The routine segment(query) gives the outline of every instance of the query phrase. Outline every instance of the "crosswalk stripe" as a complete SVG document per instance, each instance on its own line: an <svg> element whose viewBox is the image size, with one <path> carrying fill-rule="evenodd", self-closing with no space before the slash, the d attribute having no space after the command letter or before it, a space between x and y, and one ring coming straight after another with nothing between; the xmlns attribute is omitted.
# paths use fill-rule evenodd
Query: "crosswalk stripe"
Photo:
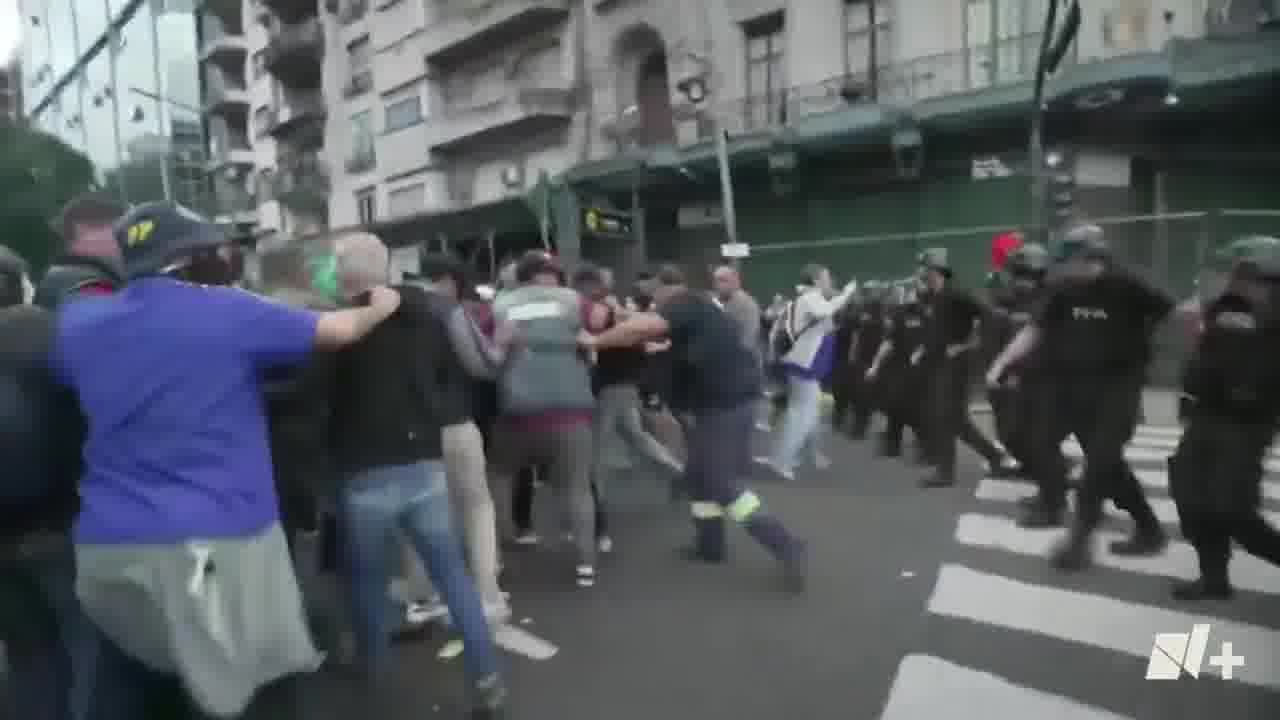
<svg viewBox="0 0 1280 720"><path fill-rule="evenodd" d="M1169 484L1168 474L1167 470L1135 469L1134 473L1145 488L1168 490ZM1263 498L1267 500L1280 501L1280 479L1266 478L1261 484L1261 493Z"/></svg>
<svg viewBox="0 0 1280 720"><path fill-rule="evenodd" d="M1143 658L1150 656L1156 634L1189 631L1195 623L1211 622L1210 648L1216 650L1221 642L1232 642L1234 654L1247 658L1247 665L1235 669L1233 681L1280 690L1280 654L1274 651L1280 644L1280 631L1254 625L1114 599L1102 596L1021 582L954 564L946 564L941 569L927 608L931 613L1092 646ZM1208 675L1216 675L1215 669L1207 665L1205 671Z"/></svg>
<svg viewBox="0 0 1280 720"><path fill-rule="evenodd" d="M1139 464L1163 464L1172 453L1174 448L1152 447L1139 444L1131 444L1125 447L1125 457L1129 462ZM1064 454L1068 457L1078 459L1083 457L1083 450L1075 440L1071 439L1063 443L1062 448ZM1266 472L1280 474L1280 456L1273 454L1268 455L1264 462L1264 468Z"/></svg>
<svg viewBox="0 0 1280 720"><path fill-rule="evenodd" d="M970 669L932 656L915 654L907 656L898 667L886 706L879 720L920 720L926 718L946 717L950 720L989 720L993 718L1051 718L1055 720L1132 720L1061 696L1018 685L998 676Z"/></svg>
<svg viewBox="0 0 1280 720"><path fill-rule="evenodd" d="M955 536L958 542L967 546L1047 559L1053 547L1063 537L1061 532L1025 529L1018 526L1015 520L1006 516L970 513L959 516ZM1172 541L1163 555L1151 557L1127 557L1114 555L1105 551L1106 543L1126 537L1120 532L1100 531L1098 535L1099 547L1094 559L1098 565L1111 569L1179 580L1190 580L1199 577L1198 562L1193 548L1184 541ZM1280 595L1280 569L1263 560L1242 552L1234 555L1230 567L1232 583L1239 589L1271 595Z"/></svg>
<svg viewBox="0 0 1280 720"><path fill-rule="evenodd" d="M1033 492L1034 488L1026 483L986 478L979 482L976 492L977 498L984 501L1014 503ZM1179 521L1175 503L1168 498L1154 497L1147 499L1160 522L1169 525L1176 525ZM1273 525L1280 526L1280 512L1264 511L1263 516ZM1124 515L1124 513L1108 508L1106 513Z"/></svg>

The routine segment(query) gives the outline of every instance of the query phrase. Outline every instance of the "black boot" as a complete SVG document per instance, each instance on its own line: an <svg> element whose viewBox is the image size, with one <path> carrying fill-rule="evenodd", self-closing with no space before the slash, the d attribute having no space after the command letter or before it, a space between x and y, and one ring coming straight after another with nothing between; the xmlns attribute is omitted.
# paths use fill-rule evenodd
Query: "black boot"
<svg viewBox="0 0 1280 720"><path fill-rule="evenodd" d="M1092 533L1075 526L1063 541L1054 547L1050 557L1051 565L1056 569L1066 572L1071 572L1083 570L1092 564Z"/></svg>
<svg viewBox="0 0 1280 720"><path fill-rule="evenodd" d="M685 557L692 561L714 564L719 564L727 561L727 555L725 522L723 518L694 519L695 531L693 544L683 550Z"/></svg>
<svg viewBox="0 0 1280 720"><path fill-rule="evenodd" d="M1172 596L1179 601L1227 600L1233 597L1234 591L1229 581L1228 566L1230 552L1207 552L1201 547L1197 547L1200 572L1200 578L1190 581L1175 583L1172 589Z"/></svg>
<svg viewBox="0 0 1280 720"><path fill-rule="evenodd" d="M1060 527L1064 524L1064 510L1062 506L1049 503L1038 496L1033 496L1024 504L1022 514L1018 521L1018 526L1027 529L1044 529Z"/></svg>
<svg viewBox="0 0 1280 720"><path fill-rule="evenodd" d="M1144 523L1143 525L1136 527L1130 537L1110 543L1109 550L1112 554L1119 556L1151 556L1160 554L1164 551L1168 543L1167 535L1159 524Z"/></svg>

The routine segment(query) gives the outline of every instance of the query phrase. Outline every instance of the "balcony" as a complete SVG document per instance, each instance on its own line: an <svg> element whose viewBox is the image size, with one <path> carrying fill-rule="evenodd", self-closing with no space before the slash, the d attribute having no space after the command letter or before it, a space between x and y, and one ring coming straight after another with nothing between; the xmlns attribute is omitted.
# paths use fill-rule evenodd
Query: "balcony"
<svg viewBox="0 0 1280 720"><path fill-rule="evenodd" d="M285 26L271 37L264 53L264 64L267 70L273 74L287 87L314 89L320 87L324 49L323 29L318 19L310 18L298 24Z"/></svg>
<svg viewBox="0 0 1280 720"><path fill-rule="evenodd" d="M240 136L234 136L219 137L215 136L212 139L209 157L209 171L214 172L229 168L241 168L252 167L255 162L255 156L246 137Z"/></svg>
<svg viewBox="0 0 1280 720"><path fill-rule="evenodd" d="M307 19L317 17L320 5L316 0L259 0L259 5L272 13L282 22L288 24L297 24Z"/></svg>
<svg viewBox="0 0 1280 720"><path fill-rule="evenodd" d="M207 80L204 90L203 109L206 115L217 115L226 118L229 124L236 127L243 126L247 120L247 115L249 107L249 98L247 89L221 79L219 73Z"/></svg>
<svg viewBox="0 0 1280 720"><path fill-rule="evenodd" d="M242 16L242 4L240 0L204 0L198 4L198 9L208 14L216 17L225 23L234 23L239 22Z"/></svg>
<svg viewBox="0 0 1280 720"><path fill-rule="evenodd" d="M337 14L339 22L345 25L353 24L361 20L367 15L369 7L369 0L343 0L340 4Z"/></svg>
<svg viewBox="0 0 1280 720"><path fill-rule="evenodd" d="M228 31L223 25L211 16L206 15L201 19L202 33L200 52L200 61L213 63L227 70L243 73L245 60L248 52L248 45L245 36L241 33Z"/></svg>
<svg viewBox="0 0 1280 720"><path fill-rule="evenodd" d="M460 108L448 108L443 116L427 123L427 144L431 150L444 153L457 153L482 144L502 142L516 136L526 137L568 123L571 119L573 110L572 93L567 88L519 88L491 101Z"/></svg>
<svg viewBox="0 0 1280 720"><path fill-rule="evenodd" d="M284 140L297 147L310 147L322 145L326 115L326 109L320 93L316 92L286 99L274 112L268 124L268 134L279 140Z"/></svg>
<svg viewBox="0 0 1280 720"><path fill-rule="evenodd" d="M312 213L324 212L331 189L327 168L317 152L306 152L293 155L280 155L277 170L272 177L272 197L284 206L293 210Z"/></svg>
<svg viewBox="0 0 1280 720"><path fill-rule="evenodd" d="M542 29L564 21L569 15L569 0L496 0L486 3L463 3L442 5L436 22L427 27L424 40L426 62L443 67L454 66L468 59L491 54L495 48L506 46L520 38L529 36Z"/></svg>

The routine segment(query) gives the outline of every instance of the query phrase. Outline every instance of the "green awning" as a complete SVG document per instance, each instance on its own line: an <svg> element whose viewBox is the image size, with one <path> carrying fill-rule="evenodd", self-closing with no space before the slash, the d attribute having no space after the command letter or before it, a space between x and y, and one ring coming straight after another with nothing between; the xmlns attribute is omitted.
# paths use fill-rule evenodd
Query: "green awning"
<svg viewBox="0 0 1280 720"><path fill-rule="evenodd" d="M538 221L526 202L524 194L509 197L456 211L416 214L375 223L370 227L370 231L378 234L389 246L396 247L433 240L442 235L453 238L482 234L491 231L499 234L511 232L537 231Z"/></svg>

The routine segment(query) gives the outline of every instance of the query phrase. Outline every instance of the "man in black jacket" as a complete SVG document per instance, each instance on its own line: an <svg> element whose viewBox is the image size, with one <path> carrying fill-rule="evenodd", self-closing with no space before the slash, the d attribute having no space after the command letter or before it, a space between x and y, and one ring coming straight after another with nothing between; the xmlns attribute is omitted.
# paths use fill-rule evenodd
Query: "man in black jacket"
<svg viewBox="0 0 1280 720"><path fill-rule="evenodd" d="M418 286L400 286L401 306L384 324L337 357L332 400L331 443L342 478L339 503L348 558L358 646L370 679L381 679L390 660L386 549L399 533L418 551L464 642L464 665L475 718L493 718L505 703L496 650L475 584L468 573L461 545L452 528L452 511L443 458L442 425L457 418L450 386L459 380L452 368L455 361L445 322L431 311L430 293ZM337 241L338 279L344 296L355 305L366 303L369 290L388 282L389 252L376 236L354 233Z"/></svg>
<svg viewBox="0 0 1280 720"><path fill-rule="evenodd" d="M36 290L35 304L54 310L67 299L75 296L109 294L123 285L123 272L120 265L119 251L113 233L113 225L128 209L109 195L100 193L86 193L75 198L64 207L58 221L58 229L63 242L62 254L57 257L47 270Z"/></svg>
<svg viewBox="0 0 1280 720"><path fill-rule="evenodd" d="M47 369L47 358L54 334L53 314L24 303L30 291L24 264L15 254L0 246L0 465L5 471L0 487L0 639L6 647L10 667L13 713L1 715L32 720L71 720L83 710L88 667L88 627L74 593L75 565L69 530L79 506L77 490L85 426L73 394L54 383Z"/></svg>

